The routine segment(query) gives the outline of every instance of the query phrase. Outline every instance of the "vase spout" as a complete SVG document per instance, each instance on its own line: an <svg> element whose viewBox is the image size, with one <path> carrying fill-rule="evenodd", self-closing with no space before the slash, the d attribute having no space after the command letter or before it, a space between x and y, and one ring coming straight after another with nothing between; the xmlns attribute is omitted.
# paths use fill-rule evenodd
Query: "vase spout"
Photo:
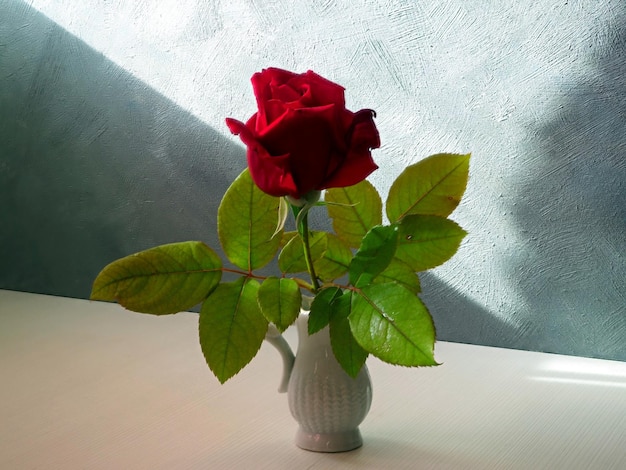
<svg viewBox="0 0 626 470"><path fill-rule="evenodd" d="M286 340L274 325L270 324L266 333L265 340L275 347L281 355L283 363L283 372L280 384L278 390L279 393L286 393L293 368L295 356L291 348Z"/></svg>

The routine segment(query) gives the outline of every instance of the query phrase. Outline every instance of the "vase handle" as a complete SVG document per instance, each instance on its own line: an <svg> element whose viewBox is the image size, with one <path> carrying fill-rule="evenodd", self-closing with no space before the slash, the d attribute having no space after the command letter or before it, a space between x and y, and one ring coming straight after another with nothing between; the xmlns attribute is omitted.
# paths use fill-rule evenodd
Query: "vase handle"
<svg viewBox="0 0 626 470"><path fill-rule="evenodd" d="M278 393L287 393L288 385L295 360L295 356L291 348L282 335L274 325L270 323L265 339L279 351L283 361L283 373L280 385L278 389Z"/></svg>

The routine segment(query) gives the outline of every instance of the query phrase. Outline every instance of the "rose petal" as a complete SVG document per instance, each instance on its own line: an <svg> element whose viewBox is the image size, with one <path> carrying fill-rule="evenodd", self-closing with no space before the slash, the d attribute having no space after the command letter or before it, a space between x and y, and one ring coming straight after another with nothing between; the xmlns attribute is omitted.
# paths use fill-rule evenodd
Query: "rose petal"
<svg viewBox="0 0 626 470"><path fill-rule="evenodd" d="M248 165L252 178L260 189L268 194L278 197L288 195L299 195L296 185L290 172L289 155L271 156L267 151L259 142L249 127L255 125L255 115L245 124L240 121L230 118L226 118L226 123L232 133L240 136L241 140L247 147L247 157Z"/></svg>
<svg viewBox="0 0 626 470"><path fill-rule="evenodd" d="M380 147L380 141L379 135L373 120L373 111L366 109L353 113L351 126L346 137L348 140L348 150L344 160L334 173L330 174L324 182L324 188L350 186L361 181L378 168L372 158L370 149Z"/></svg>
<svg viewBox="0 0 626 470"><path fill-rule="evenodd" d="M266 103L275 98L274 94L276 88L287 82L297 74L285 70L274 68L268 68L254 74L251 79L253 89L257 103L259 117L258 122L261 127L268 125L272 120L266 109Z"/></svg>
<svg viewBox="0 0 626 470"><path fill-rule="evenodd" d="M247 145L252 142L256 141L253 134L244 123L238 120L231 118L226 118L225 121L228 127L232 134L239 135L243 143ZM247 122L256 122L256 114Z"/></svg>
<svg viewBox="0 0 626 470"><path fill-rule="evenodd" d="M380 147L380 139L378 131L373 120L374 112L368 109L362 109L354 114L351 131L349 136L350 142L349 147L359 152Z"/></svg>
<svg viewBox="0 0 626 470"><path fill-rule="evenodd" d="M294 88L288 84L281 84L279 85L273 85L271 88L271 92L272 98L282 101L286 105L293 103L299 103L306 90L302 90Z"/></svg>
<svg viewBox="0 0 626 470"><path fill-rule="evenodd" d="M344 88L310 70L303 74L297 74L277 68L267 68L251 77L259 111L245 124L235 120L226 120L231 132L239 135L248 148L248 160L251 173L258 186L267 193L278 196L289 194L297 198L314 189L353 185L364 179L377 168L369 150L380 147L380 139L373 120L373 110L363 110L353 113L345 108Z"/></svg>
<svg viewBox="0 0 626 470"><path fill-rule="evenodd" d="M278 120L273 122L264 132L260 133L258 139L271 155L290 154L290 169L300 194L304 194L318 187L326 178L329 171L330 160L335 151L337 144L332 126L335 113L333 104L323 107L289 110Z"/></svg>
<svg viewBox="0 0 626 470"><path fill-rule="evenodd" d="M270 195L278 197L289 195L298 198L302 195L299 192L290 170L289 155L275 156L271 156L261 144L250 146L247 153L248 166L253 180L258 187L264 192Z"/></svg>
<svg viewBox="0 0 626 470"><path fill-rule="evenodd" d="M325 180L321 186L315 189L324 189L338 187L347 187L358 183L365 179L374 171L378 168L373 159L370 152L368 151L364 153L351 152L334 174L330 175L327 180Z"/></svg>
<svg viewBox="0 0 626 470"><path fill-rule="evenodd" d="M325 78L310 70L308 70L302 79L306 81L310 86L313 100L316 106L328 104L333 104L341 108L345 108L345 99L344 94L345 88Z"/></svg>
<svg viewBox="0 0 626 470"><path fill-rule="evenodd" d="M274 122L280 119L287 111L287 106L281 101L272 99L267 101L264 108L265 110L265 121L261 123L258 119L255 127L257 132L261 133L270 125Z"/></svg>

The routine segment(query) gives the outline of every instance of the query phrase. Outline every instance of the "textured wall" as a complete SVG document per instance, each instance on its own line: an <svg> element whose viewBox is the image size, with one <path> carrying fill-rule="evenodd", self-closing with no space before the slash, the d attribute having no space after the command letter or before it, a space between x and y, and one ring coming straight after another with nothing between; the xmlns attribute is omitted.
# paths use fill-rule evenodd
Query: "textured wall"
<svg viewBox="0 0 626 470"><path fill-rule="evenodd" d="M223 117L247 118L255 108L248 77L262 67L277 66L297 71L311 69L346 86L349 108L375 108L383 145L374 155L381 168L371 179L383 194L404 166L437 151L473 152L471 178L466 198L453 217L470 232L456 258L424 276L425 298L433 310L440 339L626 360L626 188L626 2L586 0L556 2L460 0L443 1L220 1L42 0L4 0L0 10L0 287L81 297L88 295L92 279L104 264L125 254L169 241L201 239L215 246L215 211L224 190L246 163L240 142L227 133Z"/></svg>

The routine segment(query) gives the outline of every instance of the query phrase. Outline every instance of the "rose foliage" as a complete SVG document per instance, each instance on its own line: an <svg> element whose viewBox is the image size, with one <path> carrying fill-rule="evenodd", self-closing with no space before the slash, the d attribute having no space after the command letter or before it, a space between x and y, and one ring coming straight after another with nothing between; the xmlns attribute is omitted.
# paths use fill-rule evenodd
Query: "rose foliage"
<svg viewBox="0 0 626 470"><path fill-rule="evenodd" d="M193 241L163 245L122 258L106 266L94 281L91 299L114 301L133 311L160 315L185 311L200 303L199 330L201 349L212 371L222 383L240 371L257 353L272 323L281 333L299 316L305 296L311 297L308 325L311 334L329 325L332 347L337 359L347 373L356 376L370 353L389 364L408 366L434 366L435 327L428 309L420 299L419 272L439 266L456 253L466 232L448 217L458 205L467 185L470 155L436 154L409 166L394 181L385 200L386 224L383 220L383 203L375 187L365 179L377 168L370 151L381 146L372 110L348 111L344 103L344 88L310 71L301 75L271 67L251 77L259 110L245 123L227 118L229 130L239 135L247 148L248 166L226 191L217 213L218 235L225 260L203 242ZM329 232L309 228L309 210L325 210L334 228ZM276 258L281 276L264 276L258 272ZM294 221L294 230L285 229L290 212ZM235 273L235 280L222 280L223 272Z"/></svg>

